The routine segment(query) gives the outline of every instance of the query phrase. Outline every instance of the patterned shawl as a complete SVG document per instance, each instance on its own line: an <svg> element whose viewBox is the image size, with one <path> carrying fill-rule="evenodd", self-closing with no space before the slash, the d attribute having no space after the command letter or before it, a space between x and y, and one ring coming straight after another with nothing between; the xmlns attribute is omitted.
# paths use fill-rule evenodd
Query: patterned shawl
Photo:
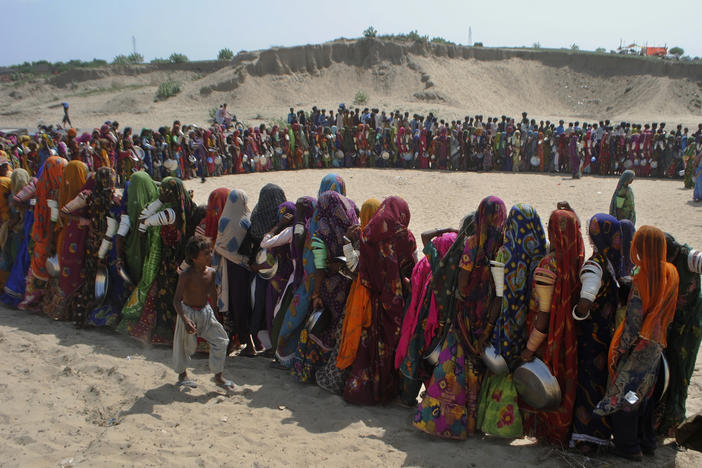
<svg viewBox="0 0 702 468"><path fill-rule="evenodd" d="M504 280L504 293L501 306L501 311L492 334L491 342L495 348L510 364L514 364L526 344L526 334L525 325L527 317L531 286L530 278L534 270L546 253L546 241L540 217L534 208L525 204L516 204L511 209L505 224L504 243L498 256L505 265Z"/></svg>
<svg viewBox="0 0 702 468"><path fill-rule="evenodd" d="M588 231L589 236L595 251L600 253L606 257L612 269L611 272L614 278L620 277L620 267L622 263L622 233L620 223L614 216L598 213L593 216L589 222Z"/></svg>
<svg viewBox="0 0 702 468"><path fill-rule="evenodd" d="M270 183L264 186L260 191L258 201L251 214L251 237L260 241L266 233L270 231L276 224L277 220L278 208L286 199L283 189L277 185Z"/></svg>

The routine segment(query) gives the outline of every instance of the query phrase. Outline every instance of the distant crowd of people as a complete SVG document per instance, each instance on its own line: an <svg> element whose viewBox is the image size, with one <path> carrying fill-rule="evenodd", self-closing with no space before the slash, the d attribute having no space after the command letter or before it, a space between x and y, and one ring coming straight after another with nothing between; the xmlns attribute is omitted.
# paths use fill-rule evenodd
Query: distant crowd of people
<svg viewBox="0 0 702 468"><path fill-rule="evenodd" d="M350 109L341 103L336 111L314 108L309 112L291 108L285 124L245 126L222 104L215 114L212 125L203 128L174 121L171 126L137 131L113 121L80 135L72 128L46 128L32 135L6 135L1 141L7 158L14 167L23 167L33 175L50 154L81 160L93 171L105 166L114 168L118 175L118 185L123 186L135 169L144 168L155 181L171 175L183 179L241 173L310 168L373 167L432 169L459 171L560 172L579 177L583 174L618 175L629 168L639 177L684 178L685 187L693 188L702 175L699 170L702 150L702 124L692 131L679 125L670 130L665 123L594 122L536 121L523 112L521 118L466 116L463 121L442 119L430 113L426 116L397 111L389 112L366 108ZM702 199L702 185L695 194L695 200ZM70 124L65 104L64 123Z"/></svg>

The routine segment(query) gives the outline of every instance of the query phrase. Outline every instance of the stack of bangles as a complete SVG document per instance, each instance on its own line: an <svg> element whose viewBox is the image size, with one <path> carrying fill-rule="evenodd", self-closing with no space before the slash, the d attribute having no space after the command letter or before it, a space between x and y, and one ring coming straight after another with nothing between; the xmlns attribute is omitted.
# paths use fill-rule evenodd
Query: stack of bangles
<svg viewBox="0 0 702 468"><path fill-rule="evenodd" d="M547 336L548 335L536 329L534 329L531 333L528 340L526 348L532 352L536 352Z"/></svg>

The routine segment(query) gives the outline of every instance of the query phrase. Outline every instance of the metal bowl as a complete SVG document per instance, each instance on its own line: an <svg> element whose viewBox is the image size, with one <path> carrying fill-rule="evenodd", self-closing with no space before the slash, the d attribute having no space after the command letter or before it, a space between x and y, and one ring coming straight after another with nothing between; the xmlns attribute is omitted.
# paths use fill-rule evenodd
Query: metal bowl
<svg viewBox="0 0 702 468"><path fill-rule="evenodd" d="M318 336L329 328L329 318L328 314L324 314L325 310L323 308L319 308L312 311L307 320L306 324L306 328L309 334L313 335Z"/></svg>
<svg viewBox="0 0 702 468"><path fill-rule="evenodd" d="M123 265L121 265L118 270L118 274L123 281L132 288L134 285Z"/></svg>
<svg viewBox="0 0 702 468"><path fill-rule="evenodd" d="M60 267L57 255L49 257L46 261L46 268L49 275L54 278L60 276Z"/></svg>
<svg viewBox="0 0 702 468"><path fill-rule="evenodd" d="M661 394L658 400L661 401L667 390L669 385L670 377L669 365L666 358L664 354L661 354L661 362L660 366L662 367L662 374L661 376L663 380L662 389Z"/></svg>
<svg viewBox="0 0 702 468"><path fill-rule="evenodd" d="M105 299L109 285L109 276L106 267L103 265L99 265L96 272L95 283L95 288L94 292L96 301L100 304Z"/></svg>
<svg viewBox="0 0 702 468"><path fill-rule="evenodd" d="M260 249L256 256L255 260L257 265L261 265L264 267L258 271L258 274L264 279L268 280L274 277L276 273L278 268L278 264L277 257L271 254L265 249Z"/></svg>
<svg viewBox="0 0 702 468"><path fill-rule="evenodd" d="M542 360L535 358L533 361L524 363L517 367L513 373L513 381L520 398L531 407L538 410L550 410L558 408L561 402L561 391L557 380L551 373L549 369Z"/></svg>
<svg viewBox="0 0 702 468"><path fill-rule="evenodd" d="M439 331L434 337L429 344L427 348L429 352L423 356L427 363L434 367L436 367L439 363L440 354L444 341L446 338L450 325L449 323L440 323Z"/></svg>
<svg viewBox="0 0 702 468"><path fill-rule="evenodd" d="M488 345L485 349L481 354L481 357L487 368L494 374L498 376L503 375L509 373L509 368L506 361L502 355L497 353L493 345Z"/></svg>

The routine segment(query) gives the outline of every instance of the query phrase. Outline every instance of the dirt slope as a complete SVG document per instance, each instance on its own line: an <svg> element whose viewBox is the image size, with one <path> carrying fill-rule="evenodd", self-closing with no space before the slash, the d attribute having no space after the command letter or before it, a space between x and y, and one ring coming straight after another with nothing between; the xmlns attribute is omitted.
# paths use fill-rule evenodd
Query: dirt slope
<svg viewBox="0 0 702 468"><path fill-rule="evenodd" d="M526 110L535 118L598 119L681 122L689 127L702 120L702 66L638 58L554 50L488 49L438 44L406 43L375 39L340 40L323 44L240 53L230 62L193 62L184 64L146 65L74 70L50 77L0 84L0 125L34 127L38 122L53 123L61 119L60 101L70 101L74 124L82 128L91 127L107 119L116 119L132 127L158 126L178 118L186 122L205 123L210 110L225 101L238 117L252 122L282 118L290 106L310 108L313 104L334 109L340 101L352 106L355 93L363 90L369 97L368 106L423 112L434 111L447 118L456 118L478 113L488 116L517 115ZM153 102L158 85L169 78L181 82L183 92L163 102Z"/></svg>

